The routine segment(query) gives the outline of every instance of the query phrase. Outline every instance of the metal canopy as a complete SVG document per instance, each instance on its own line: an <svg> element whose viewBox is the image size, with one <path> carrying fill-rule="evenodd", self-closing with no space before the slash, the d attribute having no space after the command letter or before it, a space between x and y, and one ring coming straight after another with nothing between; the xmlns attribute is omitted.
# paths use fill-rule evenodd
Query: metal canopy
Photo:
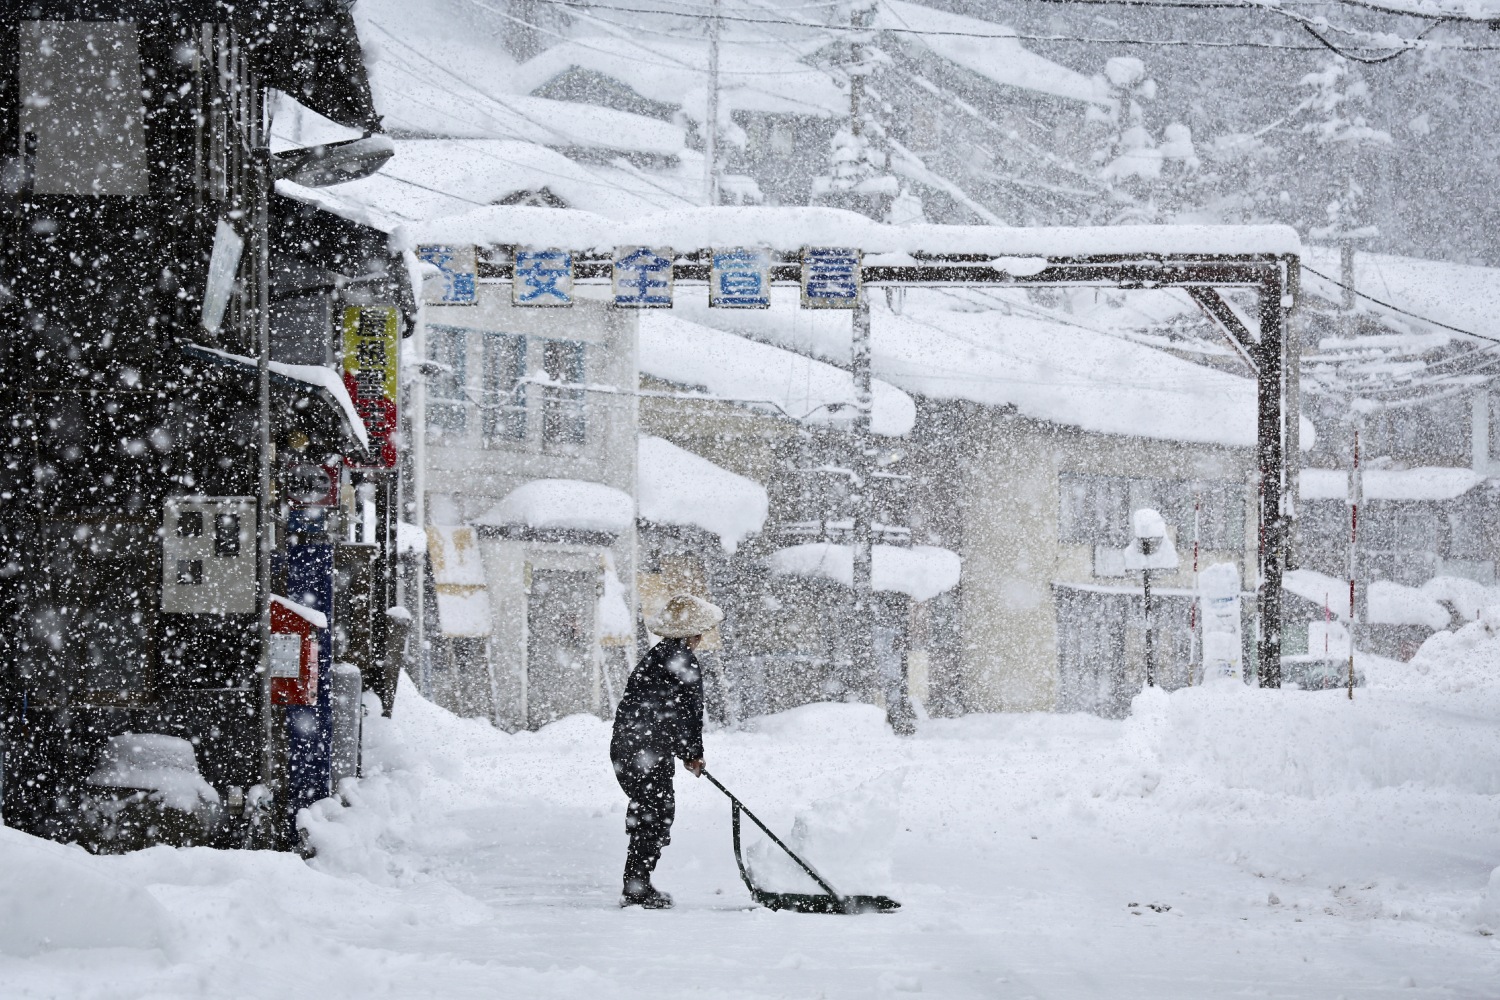
<svg viewBox="0 0 1500 1000"><path fill-rule="evenodd" d="M1238 356L1246 363L1257 382L1257 466L1259 471L1258 522L1257 637L1258 681L1262 687L1280 687L1283 606L1282 586L1291 534L1292 508L1286 457L1298 451L1297 367L1286 362L1299 351L1289 316L1296 297L1300 258L1294 253L1119 253L1036 258L1032 265L1015 269L1031 272L1020 275L998 263L994 253L900 254L901 262L885 263L877 255L860 269L866 286L903 287L976 284L1027 287L1066 285L1145 289L1184 288L1230 341ZM675 253L673 283L707 283L710 279L710 249ZM574 254L574 276L580 282L610 280L612 256L595 251ZM772 282L793 285L800 283L802 251L773 251ZM1258 304L1251 331L1218 292L1226 287L1256 291ZM480 277L511 278L514 246L502 246L503 256L480 264Z"/></svg>

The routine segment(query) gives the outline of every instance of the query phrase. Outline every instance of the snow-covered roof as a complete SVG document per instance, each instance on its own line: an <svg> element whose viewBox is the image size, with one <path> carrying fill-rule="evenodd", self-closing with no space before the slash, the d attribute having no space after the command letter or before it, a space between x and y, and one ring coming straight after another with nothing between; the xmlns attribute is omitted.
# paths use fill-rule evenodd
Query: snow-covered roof
<svg viewBox="0 0 1500 1000"><path fill-rule="evenodd" d="M1371 469L1362 472L1363 492L1367 499L1429 501L1451 500L1464 495L1484 481L1483 475L1469 468L1447 467L1421 467L1405 470ZM1348 472L1343 470L1305 468L1299 473L1299 492L1302 500L1332 499L1345 500L1348 496Z"/></svg>
<svg viewBox="0 0 1500 1000"><path fill-rule="evenodd" d="M574 67L595 72L624 83L647 99L680 108L689 117L697 121L704 117L709 51L701 38L630 38L592 36L560 42L515 68L511 83L517 91L531 93ZM729 36L720 41L720 106L726 111L748 111L829 117L847 114L848 97L828 73L800 61L797 52L755 41L742 41Z"/></svg>
<svg viewBox="0 0 1500 1000"><path fill-rule="evenodd" d="M998 84L1082 102L1105 105L1111 101L1106 87L1096 80L1053 62L1025 49L1008 26L899 0L881 0L876 10L875 25L878 29L903 29L903 39L915 38L935 54ZM931 32L930 34L906 35L905 31Z"/></svg>
<svg viewBox="0 0 1500 1000"><path fill-rule="evenodd" d="M1355 255L1355 286L1358 291L1418 315L1487 336L1500 336L1500 269L1408 257L1360 252ZM1328 278L1303 270L1303 287L1330 301L1341 301L1343 291L1331 279L1341 279L1340 253L1337 248L1308 245L1304 251L1305 264ZM1366 299L1359 299L1358 308L1391 316L1391 311ZM1408 316L1394 316L1427 332L1447 335L1440 329L1425 327Z"/></svg>
<svg viewBox="0 0 1500 1000"><path fill-rule="evenodd" d="M315 629L328 629L328 624L327 616L322 612L292 600L284 596L272 594L270 598L271 603L278 605L307 622Z"/></svg>
<svg viewBox="0 0 1500 1000"><path fill-rule="evenodd" d="M724 549L731 554L746 536L761 530L767 517L769 506L767 491L759 483L729 471L662 438L642 434L638 446L638 496L639 514L642 519L657 523L700 527L717 535Z"/></svg>
<svg viewBox="0 0 1500 1000"><path fill-rule="evenodd" d="M570 530L621 534L629 529L635 518L635 505L628 493L598 482L567 479L541 479L526 483L513 490L474 524L485 526L522 526L540 530Z"/></svg>
<svg viewBox="0 0 1500 1000"><path fill-rule="evenodd" d="M269 361L268 368L271 373L327 392L338 406L352 435L365 449L369 447L368 434L363 420L353 402L340 374L329 367ZM239 355L201 345L191 345L191 350L252 369L259 367L257 359Z"/></svg>
<svg viewBox="0 0 1500 1000"><path fill-rule="evenodd" d="M875 371L910 393L937 399L966 399L997 406L1009 405L1025 416L1099 433L1247 447L1256 443L1257 398L1254 381L1188 362L1133 341L1040 318L988 312L961 313L931 309L908 309L899 315L880 309L872 311ZM1312 445L1312 427L1303 419L1303 447Z"/></svg>
<svg viewBox="0 0 1500 1000"><path fill-rule="evenodd" d="M903 593L918 601L929 600L956 587L961 577L961 558L953 551L933 546L914 546L907 548L878 544L872 547L872 584L875 591ZM766 557L766 564L772 575L827 579L847 586L853 585L853 546L827 542L812 542L780 549Z"/></svg>
<svg viewBox="0 0 1500 1000"><path fill-rule="evenodd" d="M611 218L627 219L691 203L689 192L701 185L701 177L688 177L679 171L644 171L627 165L582 164L546 147L526 142L473 139L397 140L395 155L382 170L366 178L329 188L307 189L280 182L278 191L339 211L363 212L374 223L387 230L420 221L429 228L442 226L440 218L460 215L515 194L547 189L569 206Z"/></svg>
<svg viewBox="0 0 1500 1000"><path fill-rule="evenodd" d="M490 245L516 244L607 251L621 245L648 245L690 250L720 246L765 246L788 249L810 246L850 246L864 249L869 264L871 255L888 255L891 263L904 262L912 252L987 254L994 265L1019 276L1037 273L1049 257L1071 257L1095 254L1125 255L1192 254L1197 255L1298 254L1302 245L1295 230L1285 226L1204 226L1015 227L931 224L887 225L853 212L827 207L774 206L683 208L617 221L588 212L518 206L488 206L455 216L412 225L411 234L421 242L451 242Z"/></svg>
<svg viewBox="0 0 1500 1000"><path fill-rule="evenodd" d="M683 319L663 310L642 314L639 325L638 356L641 373L690 386L703 386L712 397L768 405L802 423L841 426L850 420L855 399L850 373L829 364ZM871 427L875 433L887 436L905 435L913 428L916 406L908 395L884 381L872 380L873 406Z"/></svg>
<svg viewBox="0 0 1500 1000"><path fill-rule="evenodd" d="M681 127L656 119L593 105L505 93L476 87L462 88L461 99L454 99L454 84L436 86L405 74L387 82L385 74L376 74L372 87L387 130L395 136L500 139L520 140L553 147L580 148L675 157L685 150L685 132Z"/></svg>
<svg viewBox="0 0 1500 1000"><path fill-rule="evenodd" d="M1466 621L1477 620L1486 608L1500 603L1500 588L1457 577L1437 576L1416 587L1385 580L1372 581L1369 586L1367 615L1371 624L1420 625L1435 629L1446 629L1451 623L1450 608ZM1283 589L1320 607L1325 607L1334 619L1348 620L1348 580L1306 569L1287 570L1283 578Z"/></svg>

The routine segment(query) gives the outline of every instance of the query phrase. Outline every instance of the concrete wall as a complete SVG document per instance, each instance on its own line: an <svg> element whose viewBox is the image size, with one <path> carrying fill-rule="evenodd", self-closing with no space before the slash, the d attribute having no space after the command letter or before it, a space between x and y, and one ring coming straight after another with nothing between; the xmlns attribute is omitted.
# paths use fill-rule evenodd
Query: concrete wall
<svg viewBox="0 0 1500 1000"><path fill-rule="evenodd" d="M1093 546L1061 543L1059 530L1060 474L1067 471L1179 480L1209 479L1245 482L1245 534L1239 550L1202 553L1202 563L1237 560L1246 586L1253 586L1255 548L1250 451L1089 434L983 409L970 415L961 458L955 459L953 503L961 511L963 565L960 672L965 707L971 711L1052 710L1059 680L1054 583L1071 583L1113 591L1139 593L1139 576L1096 578ZM1161 588L1191 588L1191 538L1176 539L1182 569L1153 578Z"/></svg>
<svg viewBox="0 0 1500 1000"><path fill-rule="evenodd" d="M541 436L542 387L528 385L526 437L485 446L478 408L471 405L464 435L430 442L427 451L427 488L429 520L468 523L482 517L515 488L533 479L552 478L599 482L636 495L637 410L636 314L607 307L600 290L580 287L573 308L528 309L511 307L509 282L481 282L476 306L426 306L426 324L526 336L527 375L542 376L544 340L559 339L585 343L586 433L582 445L547 444ZM633 524L612 546L484 537L480 545L492 615L488 661L463 665L472 674L469 686L489 684L494 693L493 720L508 729L526 726L528 593L532 571L549 569L601 573L605 555L610 556L634 610L635 536ZM601 671L607 656L600 654L591 711L608 712L610 688L619 697L619 671L606 684ZM478 387L484 372L480 338L469 336L465 361L468 384Z"/></svg>

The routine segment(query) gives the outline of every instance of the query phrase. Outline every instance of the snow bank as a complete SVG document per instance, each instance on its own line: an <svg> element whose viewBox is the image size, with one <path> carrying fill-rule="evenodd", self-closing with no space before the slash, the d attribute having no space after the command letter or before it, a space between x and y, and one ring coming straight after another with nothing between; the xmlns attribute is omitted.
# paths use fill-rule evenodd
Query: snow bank
<svg viewBox="0 0 1500 1000"><path fill-rule="evenodd" d="M877 591L903 593L917 601L929 600L956 587L961 577L961 557L949 550L933 546L900 547L879 544L872 546L872 586ZM766 556L766 564L772 575L827 579L847 586L853 586L853 546L815 541L785 548Z"/></svg>
<svg viewBox="0 0 1500 1000"><path fill-rule="evenodd" d="M0 920L0 954L25 957L61 949L104 948L161 949L172 940L172 925L165 911L145 889L107 874L110 865L75 846L60 845L0 826Z"/></svg>
<svg viewBox="0 0 1500 1000"><path fill-rule="evenodd" d="M700 527L718 536L725 551L732 554L746 537L761 530L768 514L768 493L759 483L731 472L664 439L642 434L638 444L638 502L641 519L658 523Z"/></svg>
<svg viewBox="0 0 1500 1000"><path fill-rule="evenodd" d="M880 894L892 889L891 858L901 815L901 795L904 772L896 770L840 793L814 802L797 812L789 832L772 829L804 860L841 894ZM757 885L769 891L822 893L822 889L780 848L770 841L751 821L741 819L745 863Z"/></svg>
<svg viewBox="0 0 1500 1000"><path fill-rule="evenodd" d="M498 504L474 523L487 526L524 526L540 530L572 530L622 534L634 523L635 505L628 493L607 485L591 481L564 479L541 479L526 483L513 490Z"/></svg>
<svg viewBox="0 0 1500 1000"><path fill-rule="evenodd" d="M1439 631L1427 639L1407 666L1405 678L1407 685L1431 686L1443 692L1488 691L1500 690L1500 603L1485 609L1479 619L1453 632Z"/></svg>
<svg viewBox="0 0 1500 1000"><path fill-rule="evenodd" d="M661 312L651 312L640 317L638 362L643 373L684 385L704 387L712 396L750 403L766 404L794 420L815 425L845 424L851 419L855 396L850 374L832 365ZM879 435L898 436L909 433L915 422L915 404L907 394L878 378L872 382L871 430Z"/></svg>

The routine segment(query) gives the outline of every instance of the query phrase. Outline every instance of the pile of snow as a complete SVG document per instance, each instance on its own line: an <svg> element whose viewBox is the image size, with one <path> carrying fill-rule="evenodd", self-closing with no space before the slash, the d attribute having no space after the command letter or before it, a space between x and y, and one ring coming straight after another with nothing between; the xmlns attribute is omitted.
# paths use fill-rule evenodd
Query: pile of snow
<svg viewBox="0 0 1500 1000"><path fill-rule="evenodd" d="M571 530L623 534L634 523L635 506L630 496L621 490L598 482L566 479L541 479L526 483L513 490L475 523L484 526L522 526L540 530Z"/></svg>
<svg viewBox="0 0 1500 1000"><path fill-rule="evenodd" d="M725 551L732 554L746 537L761 530L768 514L769 500L765 488L755 481L731 472L689 451L661 438L642 434L638 444L638 504L641 519L655 523L700 527L718 536Z"/></svg>
<svg viewBox="0 0 1500 1000"><path fill-rule="evenodd" d="M76 846L56 844L0 826L0 868L5 874L0 880L0 955L32 956L60 949L110 948L162 949L171 939L171 923L165 911L147 891L111 875L111 866Z"/></svg>
<svg viewBox="0 0 1500 1000"><path fill-rule="evenodd" d="M872 584L875 591L903 593L917 601L929 600L956 587L961 577L961 558L953 551L933 546L900 547L879 544L872 546ZM782 548L766 557L766 564L772 575L826 579L848 586L853 586L853 546L827 542L813 542Z"/></svg>
<svg viewBox="0 0 1500 1000"><path fill-rule="evenodd" d="M1500 603L1484 609L1478 619L1453 632L1440 631L1428 638L1408 664L1407 683L1434 687L1444 692L1500 691Z"/></svg>
<svg viewBox="0 0 1500 1000"><path fill-rule="evenodd" d="M815 801L797 812L789 833L770 828L840 894L884 894L892 889L892 856L896 834L900 824L903 771L896 770L835 795ZM773 892L820 893L824 891L788 854L764 836L751 820L741 819L745 863L758 887Z"/></svg>
<svg viewBox="0 0 1500 1000"><path fill-rule="evenodd" d="M641 372L670 382L704 388L713 397L767 406L797 421L817 425L844 425L851 420L856 399L849 373L830 364L692 322L663 311L643 314L639 327L639 363ZM884 381L872 380L872 432L895 437L909 433L915 422L915 405L910 396Z"/></svg>
<svg viewBox="0 0 1500 1000"><path fill-rule="evenodd" d="M96 768L89 776L88 783L94 787L151 792L152 799L169 808L188 813L216 809L220 803L219 794L201 776L192 744L186 739L167 735L146 733L140 734L128 733L112 737L107 741Z"/></svg>

